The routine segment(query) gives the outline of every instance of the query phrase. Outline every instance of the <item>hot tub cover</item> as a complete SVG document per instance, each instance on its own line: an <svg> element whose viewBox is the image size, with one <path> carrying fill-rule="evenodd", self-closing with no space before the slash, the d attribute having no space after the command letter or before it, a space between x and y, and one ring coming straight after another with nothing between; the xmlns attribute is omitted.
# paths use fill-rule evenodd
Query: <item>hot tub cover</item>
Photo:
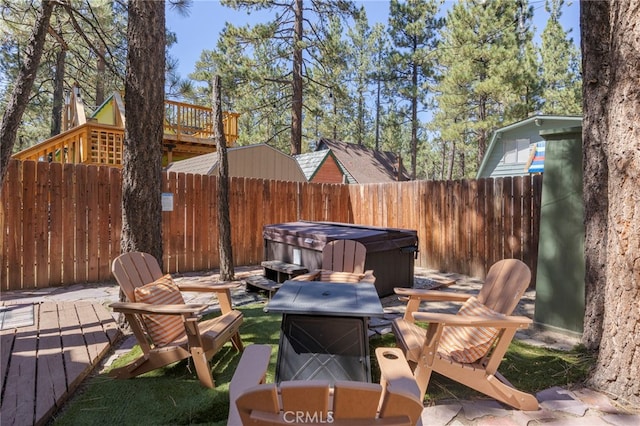
<svg viewBox="0 0 640 426"><path fill-rule="evenodd" d="M417 247L417 231L404 229L377 227L344 223L328 222L297 221L293 222L268 225L263 227L263 235L264 239L283 243L314 250L321 251L327 243L334 240L345 239L358 241L365 245L368 253L382 252L410 247Z"/></svg>

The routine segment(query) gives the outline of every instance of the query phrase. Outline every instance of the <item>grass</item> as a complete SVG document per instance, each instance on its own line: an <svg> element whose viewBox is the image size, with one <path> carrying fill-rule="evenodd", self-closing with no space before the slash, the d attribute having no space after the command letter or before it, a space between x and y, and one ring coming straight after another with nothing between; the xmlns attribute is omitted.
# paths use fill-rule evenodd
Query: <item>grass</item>
<svg viewBox="0 0 640 426"><path fill-rule="evenodd" d="M183 361L130 380L115 380L103 373L90 378L53 420L54 425L90 425L109 424L132 425L175 425L190 424L225 425L228 413L229 397L229 384L240 357L228 343L211 361L216 389L207 389L201 386L190 363ZM500 372L519 389L533 393L554 386L569 387L584 380L592 362L586 351L579 348L566 352L535 347L514 341L500 367ZM274 347L267 382L273 382L281 316L263 313L264 304L254 304L238 308L244 312L244 323L241 329L244 344L269 343ZM466 399L487 398L481 394L438 375L433 374L425 401L426 405L449 399ZM382 346L395 346L392 334L370 340L372 348ZM125 365L141 353L137 345L132 351L115 362L114 367ZM380 379L374 355L372 361L374 383Z"/></svg>

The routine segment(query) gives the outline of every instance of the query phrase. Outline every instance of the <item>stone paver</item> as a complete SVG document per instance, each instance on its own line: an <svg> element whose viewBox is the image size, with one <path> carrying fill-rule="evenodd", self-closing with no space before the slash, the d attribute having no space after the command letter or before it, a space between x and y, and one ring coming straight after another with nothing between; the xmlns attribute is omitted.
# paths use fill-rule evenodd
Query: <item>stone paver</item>
<svg viewBox="0 0 640 426"><path fill-rule="evenodd" d="M463 401L462 405L464 416L467 420L471 421L485 416L500 417L509 416L508 412L504 410L504 406L493 400L479 400L477 401Z"/></svg>
<svg viewBox="0 0 640 426"><path fill-rule="evenodd" d="M606 414L601 418L610 425L619 426L636 426L640 425L640 414Z"/></svg>
<svg viewBox="0 0 640 426"><path fill-rule="evenodd" d="M618 407L605 395L586 388L570 390L556 387L539 392L536 396L540 402L539 411L525 412L511 409L491 399L454 402L447 401L435 406L425 407L421 420L423 426L494 425L528 425L543 424L547 426L601 425L627 426L640 424L640 414L627 411ZM107 305L119 299L119 287L113 282L80 284L67 287L25 291L7 291L0 294L0 300L17 300L21 302L36 302L42 300L92 300ZM479 280L455 274L444 274L416 267L415 274L415 288L430 288L434 283L429 277L436 276L454 279L455 283L441 291L477 293L482 284ZM516 338L532 344L564 350L570 349L580 342L577 337L531 328L517 333ZM371 320L371 334L385 334L391 332L390 321L404 313L404 302L400 302L396 296L387 296L381 300L386 313L384 317ZM233 301L236 306L267 300L262 293L246 291L243 284L231 291ZM535 290L528 290L513 313L533 318ZM192 280L207 282L217 282L218 277L215 271L201 273L173 274L177 282ZM206 303L211 305L211 310L218 309L215 295L204 293L183 293L186 303ZM429 309L438 312L456 313L459 303L430 303ZM108 364L135 345L135 339L131 337L123 339L122 344L107 361ZM262 267L236 267L236 277L239 281L246 276L262 273Z"/></svg>
<svg viewBox="0 0 640 426"><path fill-rule="evenodd" d="M446 425L454 419L462 409L462 405L458 403L449 403L445 404L437 405L424 408L421 417L422 425L427 426L433 426Z"/></svg>
<svg viewBox="0 0 640 426"><path fill-rule="evenodd" d="M589 407L580 400L576 398L571 391L557 387L554 387L537 393L536 396L542 408L552 411L559 411L574 415L579 417L584 416Z"/></svg>

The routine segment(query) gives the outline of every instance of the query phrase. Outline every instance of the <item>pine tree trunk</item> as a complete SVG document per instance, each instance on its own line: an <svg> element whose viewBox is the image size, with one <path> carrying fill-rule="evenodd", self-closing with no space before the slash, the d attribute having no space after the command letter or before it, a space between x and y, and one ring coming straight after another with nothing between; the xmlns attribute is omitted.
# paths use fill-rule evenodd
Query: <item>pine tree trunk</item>
<svg viewBox="0 0 640 426"><path fill-rule="evenodd" d="M96 62L97 60L96 71L97 69L96 80L96 90L95 97L96 105L100 105L104 102L105 96L105 84L106 64L104 59L105 53L105 49L103 45L99 45L100 50Z"/></svg>
<svg viewBox="0 0 640 426"><path fill-rule="evenodd" d="M48 28L50 19L55 3L54 1L44 0L42 4L42 8L36 20L32 34L25 52L25 57L13 90L5 108L0 125L0 188L6 175L6 171L13 149L18 129L24 112L28 103L32 87L36 77L36 72L39 65Z"/></svg>
<svg viewBox="0 0 640 426"><path fill-rule="evenodd" d="M358 145L364 145L365 127L365 104L364 93L360 91L358 99L358 107L357 105L358 113L358 122L357 137L357 141Z"/></svg>
<svg viewBox="0 0 640 426"><path fill-rule="evenodd" d="M593 124L597 127L606 130L604 154L598 158L586 158L587 164L607 158L607 176L608 208L606 240L600 241L589 240L591 245L606 245L606 253L587 250L587 255L592 266L605 257L605 281L597 283L596 291L601 292L604 305L602 324L602 334L596 365L589 379L590 385L620 399L623 403L640 407L640 382L637 375L640 370L640 357L637 352L640 347L640 226L640 99L640 28L637 24L637 18L640 14L640 2L617 0L598 7L590 2L582 2L582 23L588 22L585 42L590 45L585 49L584 62L597 61L597 52L607 54L607 48L601 48L610 41L608 55L604 57L604 63L609 65L608 95L604 97L598 90L606 81L597 82L587 81L584 100L585 115L593 122L598 111L603 111L607 119ZM591 33L598 22L605 27L607 12L611 28L603 30L602 37L593 37ZM588 205L588 211L604 207ZM593 147L587 144L588 154L592 153Z"/></svg>
<svg viewBox="0 0 640 426"><path fill-rule="evenodd" d="M220 76L215 75L213 82L212 91L213 102L214 138L216 142L218 157L218 188L217 207L218 229L219 237L218 241L220 268L220 281L230 281L234 279L234 268L231 235L231 227L229 209L229 176L227 150L222 117L221 82Z"/></svg>
<svg viewBox="0 0 640 426"><path fill-rule="evenodd" d="M54 136L60 134L62 130L62 114L64 102L64 80L66 57L66 48L61 45L60 50L56 54L56 64L54 78L53 103L52 114L52 120L50 136Z"/></svg>
<svg viewBox="0 0 640 426"><path fill-rule="evenodd" d="M161 203L162 177L162 145L163 137L165 62L165 21L164 2L137 0L129 0L128 5L128 24L127 35L128 43L127 66L125 85L125 104L126 118L123 157L122 231L121 240L121 252L138 251L149 253L155 257L162 268L163 254Z"/></svg>
<svg viewBox="0 0 640 426"><path fill-rule="evenodd" d="M381 111L381 82L379 76L377 77L376 96L376 107L375 142L375 150L380 150L380 129L381 125L380 121Z"/></svg>
<svg viewBox="0 0 640 426"><path fill-rule="evenodd" d="M487 131L483 128L479 129L478 142L478 148L477 167L479 168L486 153L487 137ZM479 102L479 122L485 122L487 118L487 100L485 96L481 96Z"/></svg>
<svg viewBox="0 0 640 426"><path fill-rule="evenodd" d="M416 176L418 143L417 136L418 120L417 116L418 102L417 96L418 86L418 66L414 63L412 66L412 88L413 92L411 100L411 150L411 180L415 180Z"/></svg>
<svg viewBox="0 0 640 426"><path fill-rule="evenodd" d="M302 71L303 55L301 44L302 40L303 24L303 0L295 0L295 15L293 49L293 68L292 91L292 110L291 133L291 155L296 155L301 154L302 136L302 113L303 91Z"/></svg>
<svg viewBox="0 0 640 426"><path fill-rule="evenodd" d="M453 176L453 172L455 161L456 153L456 143L454 140L451 144L451 149L449 157L449 162L447 170L447 180L452 180Z"/></svg>
<svg viewBox="0 0 640 426"><path fill-rule="evenodd" d="M608 10L608 3L604 2L582 2L581 26L582 32L581 36L583 53L583 88L585 103L583 119L583 196L585 208L585 314L582 341L588 349L595 350L599 347L602 334L602 325L604 310L604 294L602 290L606 284L607 222L608 198L608 177L606 147L608 126L606 110L609 84L609 45L608 41L610 28Z"/></svg>

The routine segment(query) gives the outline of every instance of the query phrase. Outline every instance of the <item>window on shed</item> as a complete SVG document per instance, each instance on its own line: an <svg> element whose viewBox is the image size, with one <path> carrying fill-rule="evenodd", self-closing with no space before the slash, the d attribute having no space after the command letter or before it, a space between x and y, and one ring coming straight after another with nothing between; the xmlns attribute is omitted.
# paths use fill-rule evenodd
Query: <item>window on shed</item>
<svg viewBox="0 0 640 426"><path fill-rule="evenodd" d="M504 150L503 163L508 164L522 163L526 163L528 160L530 149L529 150L530 139L518 139L516 140L508 140L504 142Z"/></svg>

